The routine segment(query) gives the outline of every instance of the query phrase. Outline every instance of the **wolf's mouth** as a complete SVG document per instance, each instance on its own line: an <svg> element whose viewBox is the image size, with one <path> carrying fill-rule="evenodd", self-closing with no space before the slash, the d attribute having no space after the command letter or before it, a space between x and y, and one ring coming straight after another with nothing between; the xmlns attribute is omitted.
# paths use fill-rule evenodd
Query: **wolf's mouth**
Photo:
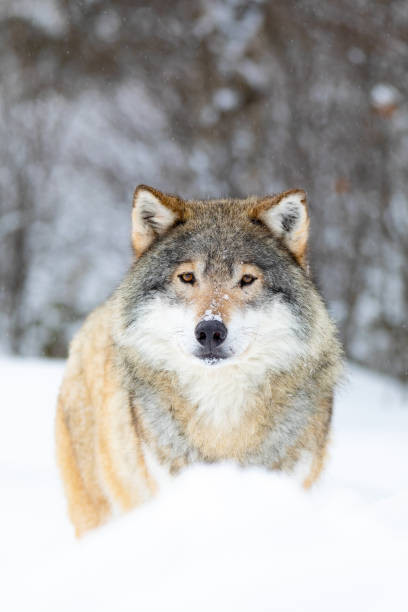
<svg viewBox="0 0 408 612"><path fill-rule="evenodd" d="M195 356L209 365L215 365L221 361L227 358L227 355L221 352L203 352L205 351L201 352L195 353Z"/></svg>

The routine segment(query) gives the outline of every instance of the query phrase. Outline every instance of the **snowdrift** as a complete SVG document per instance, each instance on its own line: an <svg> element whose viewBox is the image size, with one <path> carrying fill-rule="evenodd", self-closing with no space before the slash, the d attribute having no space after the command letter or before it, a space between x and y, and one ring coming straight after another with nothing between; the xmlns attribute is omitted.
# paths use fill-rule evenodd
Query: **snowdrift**
<svg viewBox="0 0 408 612"><path fill-rule="evenodd" d="M258 469L242 469L230 464L193 467L182 474L153 501L79 541L74 540L54 462L53 424L55 399L64 364L44 361L0 360L3 399L0 434L1 521L2 583L0 605L4 611L78 612L177 611L266 611L407 611L408 601L406 589L408 546L408 392L394 382L353 366L336 402L331 459L321 483L307 494L288 478Z"/></svg>

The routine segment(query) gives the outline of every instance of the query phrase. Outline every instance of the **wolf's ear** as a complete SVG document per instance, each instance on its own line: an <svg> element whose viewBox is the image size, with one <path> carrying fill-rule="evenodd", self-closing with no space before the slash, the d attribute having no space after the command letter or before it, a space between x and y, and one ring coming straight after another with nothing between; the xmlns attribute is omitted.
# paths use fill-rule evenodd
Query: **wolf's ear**
<svg viewBox="0 0 408 612"><path fill-rule="evenodd" d="M136 253L139 257L157 237L163 234L180 220L182 219L184 207L181 199L176 196L164 194L157 190L144 185L139 185L134 192L132 216L132 243Z"/></svg>
<svg viewBox="0 0 408 612"><path fill-rule="evenodd" d="M267 197L263 199L255 205L251 212L251 217L256 218L263 222L276 236L280 238L285 245L293 254L297 260L302 266L306 267L306 251L309 227L309 218L306 200L306 195L304 191L299 189L293 189L274 196Z"/></svg>

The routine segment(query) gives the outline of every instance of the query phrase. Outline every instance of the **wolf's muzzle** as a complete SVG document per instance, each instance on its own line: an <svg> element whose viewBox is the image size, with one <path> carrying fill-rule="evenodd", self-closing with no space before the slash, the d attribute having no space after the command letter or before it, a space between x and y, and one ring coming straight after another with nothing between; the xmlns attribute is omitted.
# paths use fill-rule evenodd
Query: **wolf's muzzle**
<svg viewBox="0 0 408 612"><path fill-rule="evenodd" d="M195 336L200 345L204 348L207 353L216 353L219 346L220 347L225 340L228 332L226 326L221 321L215 320L205 320L200 322L195 329Z"/></svg>

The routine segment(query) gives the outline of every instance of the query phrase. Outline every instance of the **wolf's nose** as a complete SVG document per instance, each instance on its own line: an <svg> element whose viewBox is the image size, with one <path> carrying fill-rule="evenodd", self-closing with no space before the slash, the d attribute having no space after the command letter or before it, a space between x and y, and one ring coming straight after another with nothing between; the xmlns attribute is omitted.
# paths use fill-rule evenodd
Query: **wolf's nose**
<svg viewBox="0 0 408 612"><path fill-rule="evenodd" d="M215 320L202 321L195 327L195 335L198 342L206 349L211 352L212 351L223 343L227 335L227 328L222 322Z"/></svg>

